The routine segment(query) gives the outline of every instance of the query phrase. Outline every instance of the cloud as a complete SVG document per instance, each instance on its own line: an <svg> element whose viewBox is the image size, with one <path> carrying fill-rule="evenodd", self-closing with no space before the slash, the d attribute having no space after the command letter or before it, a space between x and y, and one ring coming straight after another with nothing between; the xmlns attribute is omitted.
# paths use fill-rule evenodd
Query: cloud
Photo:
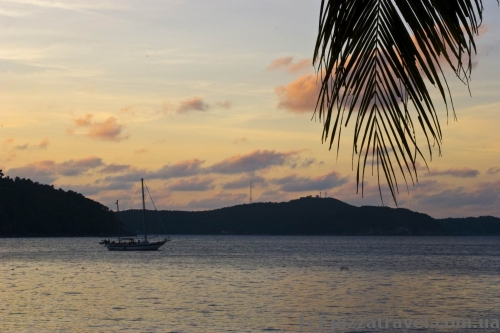
<svg viewBox="0 0 500 333"><path fill-rule="evenodd" d="M98 157L87 157L82 159L76 160L69 160L62 163L56 165L57 172L65 176L75 176L80 175L90 170L104 165L102 159Z"/></svg>
<svg viewBox="0 0 500 333"><path fill-rule="evenodd" d="M224 101L220 101L215 103L215 105L221 108L226 109L230 109L232 106L232 102L228 100Z"/></svg>
<svg viewBox="0 0 500 333"><path fill-rule="evenodd" d="M91 124L91 118L94 116L90 114L86 114L86 115L80 118L75 119L74 121L75 125L81 127L90 126Z"/></svg>
<svg viewBox="0 0 500 333"><path fill-rule="evenodd" d="M257 150L245 155L239 155L231 157L215 164L210 167L210 171L215 173L228 174L247 172L252 172L254 171L268 168L272 166L284 166L290 157L299 153L295 151L280 153L273 150Z"/></svg>
<svg viewBox="0 0 500 333"><path fill-rule="evenodd" d="M18 145L14 147L15 150L19 150L36 149L47 149L47 148L49 144L49 140L47 138L43 138L39 143L35 145L31 145L27 143L22 145ZM15 140L11 139L7 139L4 143L9 144L13 142Z"/></svg>
<svg viewBox="0 0 500 333"><path fill-rule="evenodd" d="M129 168L128 172L122 175L116 176L108 176L104 178L104 182L137 182L140 178L153 179L160 179L165 180L173 178L178 178L192 176L206 172L201 166L205 161L197 159L192 159L178 162L173 164L166 165L157 170L149 171L145 169L135 169Z"/></svg>
<svg viewBox="0 0 500 333"><path fill-rule="evenodd" d="M107 141L120 141L128 138L128 136L122 136L124 125L118 123L115 117L109 117L105 120L101 122L95 121L92 120L93 116L92 114L88 114L80 118L78 118L73 121L77 127L82 127L88 129L86 135L91 138ZM69 134L74 134L74 130L68 127L67 132Z"/></svg>
<svg viewBox="0 0 500 333"><path fill-rule="evenodd" d="M224 189L234 189L249 188L251 181L253 185L265 182L265 179L259 176L253 175L246 175L248 176L243 176L234 180L224 183L223 188Z"/></svg>
<svg viewBox="0 0 500 333"><path fill-rule="evenodd" d="M37 146L38 149L47 149L47 148L49 144L49 140L47 138L43 138L45 139L42 139L40 143Z"/></svg>
<svg viewBox="0 0 500 333"><path fill-rule="evenodd" d="M194 199L187 203L187 207L193 209L214 209L222 207L227 207L236 205L246 203L247 194L235 194L224 192L219 192L215 196L208 198L198 200Z"/></svg>
<svg viewBox="0 0 500 333"><path fill-rule="evenodd" d="M70 190L80 193L86 196L93 195L106 191L125 190L129 190L133 188L133 184L129 183L111 183L113 184L104 185L100 186L87 184L88 185L64 185L58 186L63 189Z"/></svg>
<svg viewBox="0 0 500 333"><path fill-rule="evenodd" d="M420 194L415 196L415 198L420 204L438 207L458 208L461 206L487 206L489 205L498 207L500 204L500 193L498 189L500 186L500 181L496 181L496 182L482 183L475 189L467 189L463 187L459 187L454 189L448 189L432 194Z"/></svg>
<svg viewBox="0 0 500 333"><path fill-rule="evenodd" d="M274 180L273 183L280 185L280 189L285 192L295 192L314 191L327 190L338 187L347 183L348 179L345 177L341 177L339 173L334 171L325 175L313 178L309 177L299 177L296 175L292 175Z"/></svg>
<svg viewBox="0 0 500 333"><path fill-rule="evenodd" d="M148 177L151 177L157 179L165 179L190 176L198 174L202 172L201 165L206 161L197 159L187 160L178 162L172 165L167 165L156 171L148 173Z"/></svg>
<svg viewBox="0 0 500 333"><path fill-rule="evenodd" d="M122 137L121 134L123 129L123 125L118 123L114 117L110 117L102 122L96 122L91 125L87 134L89 137L109 141L120 141L129 137Z"/></svg>
<svg viewBox="0 0 500 333"><path fill-rule="evenodd" d="M297 157L291 158L289 160L287 164L293 169L297 168L298 167L306 168L312 165L317 160L314 158L304 158L304 159L298 156Z"/></svg>
<svg viewBox="0 0 500 333"><path fill-rule="evenodd" d="M50 184L54 182L58 177L57 173L55 169L56 163L53 161L47 161L40 161L27 165L23 167L9 169L6 173L13 178L17 177L24 178L28 178L34 181L39 182L45 184Z"/></svg>
<svg viewBox="0 0 500 333"><path fill-rule="evenodd" d="M88 157L78 160L70 160L60 163L50 160L44 160L35 162L22 167L8 169L8 174L12 177L28 178L43 183L52 183L61 176L66 176L71 177L81 175L91 170L104 165L101 158L95 157Z"/></svg>
<svg viewBox="0 0 500 333"><path fill-rule="evenodd" d="M186 100L180 103L182 104L177 108L177 113L186 113L192 111L199 111L203 112L208 110L209 109L209 105L204 102L201 97L195 97Z"/></svg>
<svg viewBox="0 0 500 333"><path fill-rule="evenodd" d="M287 68L293 61L293 57L282 57L284 58L279 58L275 60L268 66L267 70L269 71L283 68Z"/></svg>
<svg viewBox="0 0 500 333"><path fill-rule="evenodd" d="M492 175L500 172L500 168L498 167L491 167L493 168L489 168L486 172L488 174Z"/></svg>
<svg viewBox="0 0 500 333"><path fill-rule="evenodd" d="M14 139L12 138L8 138L2 142L3 144L8 145L12 143L13 143Z"/></svg>
<svg viewBox="0 0 500 333"><path fill-rule="evenodd" d="M248 141L246 137L241 137L243 138L238 138L234 140L233 141L234 144L246 143Z"/></svg>
<svg viewBox="0 0 500 333"><path fill-rule="evenodd" d="M107 174L112 173L120 173L131 169L131 165L119 164L112 163L112 164L107 165L103 168L98 171L101 173Z"/></svg>
<svg viewBox="0 0 500 333"><path fill-rule="evenodd" d="M279 99L278 107L283 108L289 111L297 113L309 113L314 111L318 97L320 92L321 84L316 76L312 74L308 74L298 78L286 86L280 86L275 89L275 91Z"/></svg>
<svg viewBox="0 0 500 333"><path fill-rule="evenodd" d="M182 179L177 181L168 187L169 190L174 191L205 191L213 189L216 186L212 185L214 178L208 178L200 179L197 177L189 179Z"/></svg>
<svg viewBox="0 0 500 333"><path fill-rule="evenodd" d="M268 66L267 70L270 71L274 70L283 69L290 73L296 73L303 70L307 69L311 69L313 68L311 59L303 59L293 64L293 57L284 57L275 60Z"/></svg>
<svg viewBox="0 0 500 333"><path fill-rule="evenodd" d="M435 170L427 174L427 176L439 176L441 175L450 176L462 178L473 178L479 175L481 173L477 170L468 168L463 168L461 169L450 169L441 171Z"/></svg>
<svg viewBox="0 0 500 333"><path fill-rule="evenodd" d="M147 149L141 148L143 149L135 150L134 149L134 154L140 154L147 153L148 151Z"/></svg>

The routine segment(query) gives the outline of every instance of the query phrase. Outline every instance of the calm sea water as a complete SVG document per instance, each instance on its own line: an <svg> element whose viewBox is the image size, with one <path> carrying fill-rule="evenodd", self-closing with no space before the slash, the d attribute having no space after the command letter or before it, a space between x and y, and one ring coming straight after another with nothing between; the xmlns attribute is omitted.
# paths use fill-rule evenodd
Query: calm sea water
<svg viewBox="0 0 500 333"><path fill-rule="evenodd" d="M46 238L0 239L0 332L307 332L319 332L322 324L324 332L332 332L331 319L355 320L357 325L366 318L417 319L428 315L430 320L446 318L466 318L474 320L500 318L500 238L494 237L288 237L236 236L173 236L170 243L157 252L110 252L98 244L98 238ZM408 331L392 325L387 329L335 328L335 332ZM466 331L483 332L500 331L496 328L474 330L439 327L423 331L449 332Z"/></svg>

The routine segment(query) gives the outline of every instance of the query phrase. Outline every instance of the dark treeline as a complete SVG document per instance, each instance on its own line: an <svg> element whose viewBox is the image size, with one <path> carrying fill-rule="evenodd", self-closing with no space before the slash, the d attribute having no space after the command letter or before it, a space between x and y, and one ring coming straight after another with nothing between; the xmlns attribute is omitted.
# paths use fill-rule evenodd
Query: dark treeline
<svg viewBox="0 0 500 333"><path fill-rule="evenodd" d="M356 207L332 198L319 198L308 197L288 202L278 203L258 203L241 205L208 211L196 212L174 211L162 211L158 212L169 234L252 234L285 235L500 235L500 219L492 217L438 220L424 214L411 211L407 209L396 209L385 207L376 207L370 206ZM129 229L141 234L142 226L142 210L128 210L120 213L120 218ZM164 233L155 211L146 211L146 219L149 232L160 234Z"/></svg>
<svg viewBox="0 0 500 333"><path fill-rule="evenodd" d="M65 191L61 189L54 189L53 186L40 184L27 179L5 177L0 169L0 236L108 236L116 233L117 225L113 212L107 207L80 194L72 191Z"/></svg>
<svg viewBox="0 0 500 333"><path fill-rule="evenodd" d="M175 211L159 211L158 213L169 234L242 234L271 235L500 235L500 218L492 217L486 217L459 219L434 219L428 215L411 211L407 209L369 206L357 207L332 198L319 198L307 197L288 202L276 203L261 203L247 204L207 211L197 212ZM138 233L142 233L142 210L127 210L120 213L120 218L129 230L133 230ZM154 211L146 211L146 217L147 227L150 233L164 234L164 231Z"/></svg>
<svg viewBox="0 0 500 333"><path fill-rule="evenodd" d="M500 218L492 217L434 219L428 215L408 210L369 206L357 207L332 198L319 198L307 197L288 202L247 204L207 211L196 212L178 211L146 211L147 230L151 234L183 234L231 234L280 235L500 235ZM27 179L4 177L0 169L0 236L111 236L117 234L118 221L116 215L107 207L76 192L56 189L52 186L40 184ZM143 230L141 209L120 212L119 218L122 222L121 235L133 235L126 229L141 235ZM157 218L158 214L164 222L165 230Z"/></svg>

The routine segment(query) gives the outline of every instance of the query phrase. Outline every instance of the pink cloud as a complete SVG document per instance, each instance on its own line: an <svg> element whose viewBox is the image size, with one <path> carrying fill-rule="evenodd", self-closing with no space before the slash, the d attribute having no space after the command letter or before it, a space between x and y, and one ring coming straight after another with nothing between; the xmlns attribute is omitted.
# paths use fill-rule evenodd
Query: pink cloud
<svg viewBox="0 0 500 333"><path fill-rule="evenodd" d="M209 106L209 105L204 102L201 97L193 97L193 98L183 101L177 109L177 113L186 113L192 111L203 111L201 112L208 110Z"/></svg>
<svg viewBox="0 0 500 333"><path fill-rule="evenodd" d="M309 113L314 111L321 86L321 82L319 82L317 76L313 74L308 74L298 78L291 83L285 86L280 86L275 89L276 94L278 95L279 101L278 106L292 112L301 113Z"/></svg>
<svg viewBox="0 0 500 333"><path fill-rule="evenodd" d="M43 138L45 139L42 139L40 143L36 146L40 149L47 149L47 148L49 144L49 140L47 138Z"/></svg>
<svg viewBox="0 0 500 333"><path fill-rule="evenodd" d="M274 70L283 69L288 72L292 73L296 73L306 69L311 69L313 68L311 59L303 59L295 63L293 61L293 57L284 57L275 60L268 66L267 70L269 71Z"/></svg>
<svg viewBox="0 0 500 333"><path fill-rule="evenodd" d="M93 116L92 114L86 114L86 115L80 118L75 119L74 122L76 126L81 127L90 126L91 124L91 120Z"/></svg>
<svg viewBox="0 0 500 333"><path fill-rule="evenodd" d="M87 134L89 137L109 141L118 141L128 138L121 136L123 128L123 124L118 124L114 117L110 117L102 122L95 122L90 125L89 130Z"/></svg>
<svg viewBox="0 0 500 333"><path fill-rule="evenodd" d="M110 117L105 120L101 122L92 120L93 116L92 114L86 114L84 117L78 118L73 121L77 127L89 128L87 134L85 135L91 138L107 141L118 141L129 138L127 136L123 136L122 133L124 125L118 123L115 117ZM73 135L75 130L69 127L66 131L68 135Z"/></svg>
<svg viewBox="0 0 500 333"><path fill-rule="evenodd" d="M275 60L269 65L267 69L268 71L275 70L283 68L287 68L293 61L293 57L282 57L284 58L279 58Z"/></svg>

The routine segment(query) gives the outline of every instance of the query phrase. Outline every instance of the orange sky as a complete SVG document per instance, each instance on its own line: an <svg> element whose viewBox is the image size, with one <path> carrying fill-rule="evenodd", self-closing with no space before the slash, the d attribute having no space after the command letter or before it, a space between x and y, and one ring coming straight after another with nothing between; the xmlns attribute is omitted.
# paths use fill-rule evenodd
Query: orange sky
<svg viewBox="0 0 500 333"><path fill-rule="evenodd" d="M283 201L320 193L357 205L381 205L376 178L367 175L363 198L356 193L355 176L351 163L352 128L344 128L338 157L321 140L322 124L312 116L318 90L311 61L316 35L319 1L292 0L239 2L202 1L66 1L8 0L0 8L0 168L11 177L24 177L82 193L110 207L119 199L122 209L138 208L140 203L139 180L144 176L159 209L204 210L249 202L249 183L253 182L253 201ZM458 122L447 120L444 106L437 102L443 133L442 157L434 154L428 170L419 167L419 182L408 189L400 180L398 206L427 213L434 217L491 215L500 216L500 143L499 46L498 6L485 2L484 29L479 38L471 84L472 97L459 81L449 76ZM386 191L383 203L393 205ZM438 102L439 92L432 91Z"/></svg>

